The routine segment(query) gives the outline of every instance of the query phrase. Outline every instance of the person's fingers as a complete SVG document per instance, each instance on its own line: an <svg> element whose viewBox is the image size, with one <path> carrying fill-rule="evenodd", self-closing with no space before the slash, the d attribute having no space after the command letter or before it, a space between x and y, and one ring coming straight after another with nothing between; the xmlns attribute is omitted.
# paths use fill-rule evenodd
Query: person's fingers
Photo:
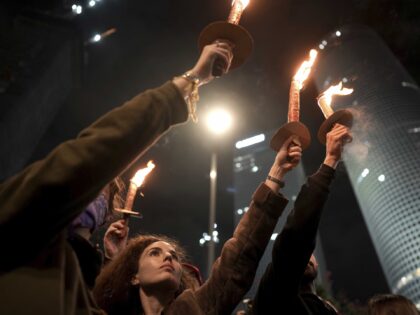
<svg viewBox="0 0 420 315"><path fill-rule="evenodd" d="M296 136L290 136L284 143L282 147L282 148L291 149L293 147L300 147L299 142Z"/></svg>
<svg viewBox="0 0 420 315"><path fill-rule="evenodd" d="M121 230L121 236L124 237L128 235L129 231L129 230L128 226L125 226L125 228Z"/></svg>
<svg viewBox="0 0 420 315"><path fill-rule="evenodd" d="M300 152L300 153L302 152L302 148L299 146L295 146L297 145L289 147L289 151L288 149L289 154L295 152Z"/></svg>
<svg viewBox="0 0 420 315"><path fill-rule="evenodd" d="M106 234L111 234L115 232L116 230L117 232L117 228L116 228L112 226L110 226L107 231Z"/></svg>
<svg viewBox="0 0 420 315"><path fill-rule="evenodd" d="M117 221L113 223L112 226L118 229L123 229L124 227L124 223L121 221Z"/></svg>
<svg viewBox="0 0 420 315"><path fill-rule="evenodd" d="M346 135L350 133L349 132L348 128L345 127L343 128L340 127L332 132L330 132L327 136L328 139L330 139L330 141L340 141L341 138Z"/></svg>
<svg viewBox="0 0 420 315"><path fill-rule="evenodd" d="M343 130L341 131L336 134L335 135L335 139L340 140L341 140L346 137L351 137L350 133L347 130Z"/></svg>
<svg viewBox="0 0 420 315"><path fill-rule="evenodd" d="M330 133L333 137L334 136L340 133L345 132L349 132L349 131L348 127L346 127L341 125L339 126L333 130L330 131Z"/></svg>
<svg viewBox="0 0 420 315"><path fill-rule="evenodd" d="M337 123L336 122L331 130L332 131L345 128L349 128L347 126Z"/></svg>
<svg viewBox="0 0 420 315"><path fill-rule="evenodd" d="M292 152L291 154L290 152L288 156L293 159L294 158L299 158L303 155L299 152Z"/></svg>
<svg viewBox="0 0 420 315"><path fill-rule="evenodd" d="M233 56L230 50L225 49L221 48L217 48L214 53L216 54L218 58L222 58L227 64L231 64L230 63L232 59L232 55Z"/></svg>
<svg viewBox="0 0 420 315"><path fill-rule="evenodd" d="M223 42L218 42L220 43L217 43L215 47L218 48L226 50L230 52L232 52L232 50L231 46L227 43Z"/></svg>
<svg viewBox="0 0 420 315"><path fill-rule="evenodd" d="M224 47L226 44L228 48L233 49L235 46L236 45L232 42L228 40L224 39L219 39L214 42L214 44L216 44L218 46Z"/></svg>

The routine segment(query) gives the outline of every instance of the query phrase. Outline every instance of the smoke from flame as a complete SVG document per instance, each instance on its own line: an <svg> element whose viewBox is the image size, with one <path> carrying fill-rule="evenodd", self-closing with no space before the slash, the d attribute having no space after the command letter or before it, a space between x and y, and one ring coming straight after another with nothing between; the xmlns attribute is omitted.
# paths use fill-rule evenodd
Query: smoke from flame
<svg viewBox="0 0 420 315"><path fill-rule="evenodd" d="M155 163L154 165L153 161L149 161L146 168L139 169L131 180L131 182L135 184L138 187L140 187L143 183L148 174L155 168Z"/></svg>
<svg viewBox="0 0 420 315"><path fill-rule="evenodd" d="M318 53L315 49L311 49L309 56L309 59L304 61L295 75L294 78L299 84L299 90L302 89L303 85L305 81L309 76L312 67L317 57Z"/></svg>

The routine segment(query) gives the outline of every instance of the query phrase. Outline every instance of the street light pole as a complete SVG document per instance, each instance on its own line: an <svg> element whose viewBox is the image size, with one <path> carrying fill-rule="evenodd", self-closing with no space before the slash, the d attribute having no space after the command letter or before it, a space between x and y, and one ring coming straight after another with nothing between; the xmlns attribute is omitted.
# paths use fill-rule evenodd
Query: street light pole
<svg viewBox="0 0 420 315"><path fill-rule="evenodd" d="M208 255L207 274L209 277L211 270L212 266L215 259L215 242L213 233L215 229L216 217L216 200L217 178L217 154L214 150L211 155L210 172L210 190L209 213L209 223L208 232L211 238L208 245Z"/></svg>
<svg viewBox="0 0 420 315"><path fill-rule="evenodd" d="M210 175L210 189L209 212L209 217L208 236L206 237L208 241L208 256L207 275L210 275L215 258L216 243L218 242L216 226L216 210L217 164L217 146L215 142L211 153ZM207 125L209 129L215 136L219 136L227 131L231 127L232 117L227 111L219 108L208 113L207 118Z"/></svg>

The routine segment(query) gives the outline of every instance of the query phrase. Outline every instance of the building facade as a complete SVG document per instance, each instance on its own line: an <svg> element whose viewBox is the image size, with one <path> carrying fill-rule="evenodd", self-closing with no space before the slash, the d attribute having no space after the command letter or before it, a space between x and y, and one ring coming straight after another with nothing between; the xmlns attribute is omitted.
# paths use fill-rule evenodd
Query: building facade
<svg viewBox="0 0 420 315"><path fill-rule="evenodd" d="M354 139L353 143L347 146L344 159L349 176L389 285L393 292L407 296L419 306L420 300L420 89L382 40L369 28L358 26L349 26L338 29L320 41L319 49L320 53L314 76L319 92L324 91L328 86L343 82L344 86L355 89L352 95L334 98L332 105L334 110L346 108L351 109L355 119L353 127Z"/></svg>

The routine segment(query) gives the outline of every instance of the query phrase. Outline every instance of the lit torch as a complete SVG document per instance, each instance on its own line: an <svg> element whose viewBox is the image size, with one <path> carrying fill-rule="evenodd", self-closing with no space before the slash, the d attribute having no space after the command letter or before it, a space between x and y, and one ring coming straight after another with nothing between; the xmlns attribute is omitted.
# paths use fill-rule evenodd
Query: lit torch
<svg viewBox="0 0 420 315"><path fill-rule="evenodd" d="M344 88L342 82L334 86L331 86L325 91L317 98L318 104L323 114L326 119L321 126L318 132L318 138L321 143L326 144L326 134L333 128L334 124L338 123L346 126L350 128L352 125L353 120L353 116L350 111L345 109L334 112L331 106L334 95L351 95L354 89Z"/></svg>
<svg viewBox="0 0 420 315"><path fill-rule="evenodd" d="M244 10L248 5L249 4L249 0L233 0L232 2L232 6L228 19L228 23L234 24L238 25L241 17Z"/></svg>
<svg viewBox="0 0 420 315"><path fill-rule="evenodd" d="M312 49L310 53L309 59L304 61L295 75L292 80L290 90L289 99L288 122L298 122L300 117L300 91L303 87L304 83L309 76L312 67L317 57L318 52L316 50Z"/></svg>
<svg viewBox="0 0 420 315"><path fill-rule="evenodd" d="M155 167L154 161L149 161L146 168L139 169L136 173L132 179L131 177L129 188L127 193L125 202L124 209L115 209L120 212L122 212L126 221L131 216L139 216L139 213L132 211L134 201L137 191L143 184L147 176Z"/></svg>
<svg viewBox="0 0 420 315"><path fill-rule="evenodd" d="M288 119L288 123L284 125L279 129L271 140L270 145L275 151L278 151L286 140L291 136L295 136L297 137L293 140L296 145L301 145L303 150L304 149L309 146L311 140L310 133L307 127L300 122L300 91L308 77L315 62L318 54L317 50L312 49L309 54L309 58L302 63L299 69L294 76L291 83L289 95Z"/></svg>
<svg viewBox="0 0 420 315"><path fill-rule="evenodd" d="M253 39L247 30L241 26L239 24L242 14L251 0L233 0L229 16L227 21L216 21L206 26L200 34L198 43L200 51L207 45L214 43L216 41L226 41L233 44L233 58L230 66L230 70L236 68L243 64L247 60L251 53L253 48ZM217 77L222 75L226 69L223 69L226 67L220 59L216 59L212 74Z"/></svg>

